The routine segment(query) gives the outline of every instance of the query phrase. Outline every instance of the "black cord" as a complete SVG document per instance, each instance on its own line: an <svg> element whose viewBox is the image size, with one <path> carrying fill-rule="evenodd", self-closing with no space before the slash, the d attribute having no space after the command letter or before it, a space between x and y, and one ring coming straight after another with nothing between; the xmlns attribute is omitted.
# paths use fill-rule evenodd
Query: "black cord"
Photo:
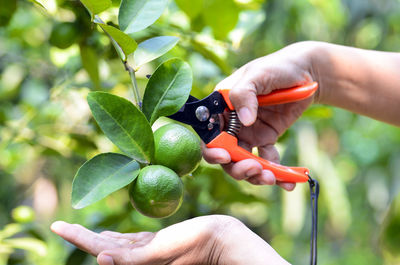
<svg viewBox="0 0 400 265"><path fill-rule="evenodd" d="M310 264L312 265L316 265L317 263L317 236L318 230L317 232L318 222L318 204L319 188L319 184L317 180L313 179L309 176L309 180L308 180L310 188L311 201L312 221L311 226L312 224L311 233L311 239L310 260Z"/></svg>

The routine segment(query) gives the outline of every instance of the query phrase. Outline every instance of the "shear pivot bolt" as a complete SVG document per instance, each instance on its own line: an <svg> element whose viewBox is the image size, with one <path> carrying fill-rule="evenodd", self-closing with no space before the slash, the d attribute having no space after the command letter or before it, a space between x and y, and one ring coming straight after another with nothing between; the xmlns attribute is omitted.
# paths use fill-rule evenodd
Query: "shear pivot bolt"
<svg viewBox="0 0 400 265"><path fill-rule="evenodd" d="M212 130L214 126L212 123L209 123L207 126L208 130Z"/></svg>
<svg viewBox="0 0 400 265"><path fill-rule="evenodd" d="M203 122L204 121L208 120L209 116L210 118L210 113L207 107L203 106L200 106L196 109L195 114L195 115L198 120Z"/></svg>

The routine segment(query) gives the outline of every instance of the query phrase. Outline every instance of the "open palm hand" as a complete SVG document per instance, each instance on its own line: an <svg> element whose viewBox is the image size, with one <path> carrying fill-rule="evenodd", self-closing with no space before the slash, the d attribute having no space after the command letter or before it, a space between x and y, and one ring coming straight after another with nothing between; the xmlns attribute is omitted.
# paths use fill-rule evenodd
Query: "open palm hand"
<svg viewBox="0 0 400 265"><path fill-rule="evenodd" d="M183 222L172 225L157 232L121 233L106 231L99 233L92 232L80 225L57 221L51 227L52 231L84 251L97 257L97 261L100 265L163 264L241 264L288 264L269 245L239 221L233 217L221 215L212 215L194 218Z"/></svg>

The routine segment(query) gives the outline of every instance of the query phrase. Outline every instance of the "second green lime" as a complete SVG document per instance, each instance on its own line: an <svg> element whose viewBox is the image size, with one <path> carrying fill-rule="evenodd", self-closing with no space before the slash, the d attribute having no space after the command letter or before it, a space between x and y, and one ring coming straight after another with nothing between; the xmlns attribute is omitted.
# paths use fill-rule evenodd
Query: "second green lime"
<svg viewBox="0 0 400 265"><path fill-rule="evenodd" d="M183 200L183 183L177 174L169 168L159 165L151 165L142 169L134 182L129 185L129 194L132 205L142 214L153 218L162 218L167 217L175 213L179 208Z"/></svg>
<svg viewBox="0 0 400 265"><path fill-rule="evenodd" d="M161 127L154 132L155 148L155 164L163 165L170 168L176 172L180 177L191 173L198 167L202 157L201 152L200 141L198 137L188 129L178 124L171 123Z"/></svg>

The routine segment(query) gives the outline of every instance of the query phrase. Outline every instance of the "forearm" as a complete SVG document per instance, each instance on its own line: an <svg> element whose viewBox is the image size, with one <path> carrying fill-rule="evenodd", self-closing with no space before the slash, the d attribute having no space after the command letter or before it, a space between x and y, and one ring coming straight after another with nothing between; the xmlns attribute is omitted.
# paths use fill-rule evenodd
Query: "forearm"
<svg viewBox="0 0 400 265"><path fill-rule="evenodd" d="M339 107L389 123L400 126L400 53L395 53L372 51L325 43L318 43L311 54L312 70L314 78L320 83L320 89L316 101L320 103Z"/></svg>

